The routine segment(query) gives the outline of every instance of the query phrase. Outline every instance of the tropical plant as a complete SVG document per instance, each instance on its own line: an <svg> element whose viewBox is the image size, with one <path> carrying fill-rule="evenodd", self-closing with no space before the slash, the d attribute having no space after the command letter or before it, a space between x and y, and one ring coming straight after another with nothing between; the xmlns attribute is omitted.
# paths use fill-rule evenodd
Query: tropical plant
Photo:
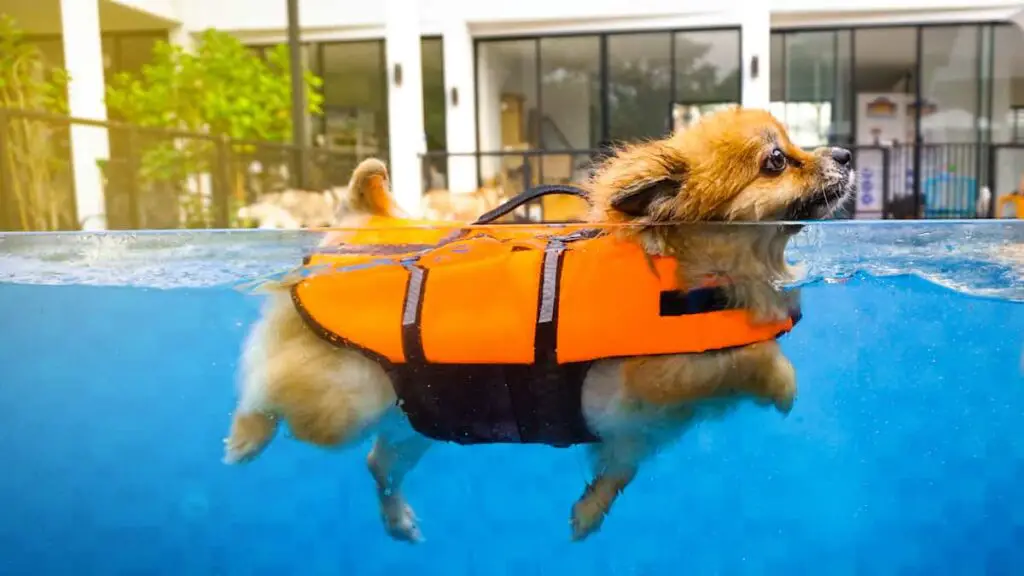
<svg viewBox="0 0 1024 576"><path fill-rule="evenodd" d="M0 106L10 112L0 111L0 128L5 145L0 167L0 175L4 175L10 187L6 196L0 198L0 214L8 215L8 226L24 230L57 230L77 227L74 217L74 201L70 182L67 129L49 122L18 113L19 111L61 113L67 113L67 88L69 77L65 71L46 62L38 47L26 41L14 18L0 14Z"/></svg>
<svg viewBox="0 0 1024 576"><path fill-rule="evenodd" d="M141 188L152 191L161 186L172 190L185 214L185 226L207 226L211 220L211 195L204 191L203 174L211 174L231 190L231 207L244 200L242 183L246 164L232 159L253 155L258 147L254 142L287 142L292 132L290 63L286 44L265 51L263 58L228 33L208 29L198 38L194 51L189 52L175 45L160 41L155 48L152 61L137 74L121 73L114 77L107 89L107 106L113 118L144 127L203 133L204 137L163 137L143 136L137 176ZM304 71L307 111L315 116L321 113L321 79L309 71ZM278 164L285 160L277 153ZM271 168L264 162L264 170Z"/></svg>

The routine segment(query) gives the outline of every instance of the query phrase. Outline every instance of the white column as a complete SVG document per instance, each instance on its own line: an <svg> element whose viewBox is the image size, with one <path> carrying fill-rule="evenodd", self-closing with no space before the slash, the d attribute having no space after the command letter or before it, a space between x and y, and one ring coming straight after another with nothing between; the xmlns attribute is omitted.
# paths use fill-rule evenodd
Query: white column
<svg viewBox="0 0 1024 576"><path fill-rule="evenodd" d="M443 28L444 75L446 98L446 145L448 153L460 153L471 154L477 152L476 83L474 72L474 42L467 23L452 17ZM466 193L474 191L478 185L477 162L474 155L448 157L448 190L454 193ZM457 92L457 103L453 97L453 91Z"/></svg>
<svg viewBox="0 0 1024 576"><path fill-rule="evenodd" d="M423 95L419 22L419 0L385 0L386 19L385 36L388 85L390 160L389 170L393 192L399 205L410 213L419 214L420 200L422 193L422 167L420 155L426 152L426 140L423 113ZM396 81L396 70L400 65L401 71L400 83Z"/></svg>
<svg viewBox="0 0 1024 576"><path fill-rule="evenodd" d="M190 31L183 25L178 25L170 30L168 34L168 41L172 44L179 46L186 52L190 53L194 52L195 44L195 40Z"/></svg>
<svg viewBox="0 0 1024 576"><path fill-rule="evenodd" d="M770 27L770 8L767 2L759 4L752 3L744 8L741 23L742 67L742 106L747 107L768 108L770 101ZM757 59L757 78L753 77L752 63Z"/></svg>
<svg viewBox="0 0 1024 576"><path fill-rule="evenodd" d="M70 77L68 89L69 111L72 117L101 121L106 121L105 88L98 0L60 0L65 67ZM104 128L72 125L71 130L72 165L79 223L83 230L102 230L107 228L102 174L97 162L109 159L108 131Z"/></svg>

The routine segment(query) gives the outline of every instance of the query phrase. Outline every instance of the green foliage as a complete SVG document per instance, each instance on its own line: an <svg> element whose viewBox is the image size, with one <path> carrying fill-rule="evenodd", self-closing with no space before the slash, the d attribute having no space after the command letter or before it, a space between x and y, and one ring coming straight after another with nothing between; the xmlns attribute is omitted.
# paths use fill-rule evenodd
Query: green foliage
<svg viewBox="0 0 1024 576"><path fill-rule="evenodd" d="M0 13L0 105L17 108L38 110L57 113L67 113L67 87L70 79L65 70L58 68L47 68L40 52L36 46L24 40L24 35L12 17Z"/></svg>
<svg viewBox="0 0 1024 576"><path fill-rule="evenodd" d="M11 176L12 194L8 199L13 202L18 219L17 226L24 230L56 230L74 226L70 186L66 185L68 166L66 151L60 147L66 143L66 130L50 123L13 114L0 128L6 131L7 153L0 161ZM38 48L25 40L23 34L12 17L0 14L0 107L55 113L67 113L67 90L69 78L65 70L48 66ZM8 210L7 206L0 206L0 210Z"/></svg>
<svg viewBox="0 0 1024 576"><path fill-rule="evenodd" d="M267 51L263 59L230 34L208 29L199 38L192 53L184 51L181 47L163 42L156 44L152 61L137 74L122 73L114 77L107 89L107 106L113 118L142 126L207 133L220 139L228 138L239 141L289 142L292 132L290 63L287 45L279 45ZM193 197L200 187L198 173L216 173L230 180L226 185L236 190L243 164L224 157L224 147L217 147L212 139L177 138L144 146L138 173L144 185L173 183L178 191L182 207L201 206ZM322 113L322 80L307 70L304 75L307 111L315 116ZM205 215L188 210L187 226L206 225L209 219ZM235 143L229 149L235 155L252 153L251 146ZM185 192L191 178L194 192ZM229 162L232 168L223 171L223 164Z"/></svg>
<svg viewBox="0 0 1024 576"><path fill-rule="evenodd" d="M268 51L266 60L262 59L233 36L216 30L206 30L198 40L193 54L185 52L181 47L162 42L155 47L153 61L142 68L140 75L121 73L114 78L107 90L107 105L111 112L129 122L145 126L199 131L228 136L234 139L285 142L291 135L291 104L290 69L287 45L279 45ZM305 74L307 108L310 114L321 115L321 79L307 70Z"/></svg>

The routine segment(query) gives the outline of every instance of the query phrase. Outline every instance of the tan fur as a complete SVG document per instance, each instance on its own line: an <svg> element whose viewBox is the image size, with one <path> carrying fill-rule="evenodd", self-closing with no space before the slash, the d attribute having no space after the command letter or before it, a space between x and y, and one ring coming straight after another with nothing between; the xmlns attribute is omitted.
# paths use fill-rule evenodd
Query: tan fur
<svg viewBox="0 0 1024 576"><path fill-rule="evenodd" d="M254 221L260 228L287 229L330 227L344 225L347 218L373 215L400 217L404 216L393 196L389 193L388 173L384 163L372 157L360 163L354 171L347 186L333 188L319 192L293 189L264 194L255 202L239 209L238 218Z"/></svg>
<svg viewBox="0 0 1024 576"><path fill-rule="evenodd" d="M421 203L421 214L424 219L439 221L449 221L472 222L486 212L498 206L502 200L503 194L499 189L486 186L468 193L453 193L447 190L431 190L424 194Z"/></svg>
<svg viewBox="0 0 1024 576"><path fill-rule="evenodd" d="M829 156L829 150L806 153L792 145L780 123L761 110L732 110L709 116L690 129L660 141L628 146L606 162L586 186L594 202L590 221L634 224L617 230L624 238L640 243L648 253L672 255L679 260L680 281L687 286L711 277L731 283L730 298L765 318L785 318L795 296L778 288L797 273L786 266L782 251L798 227L780 224L715 226L706 222L780 220L798 209L810 217L826 216L853 191L852 173ZM373 430L378 436L367 463L376 482L384 526L395 539L413 541L421 539L414 513L401 495L401 482L429 446L429 441L413 431L395 404L394 388L383 370L358 352L330 345L307 328L281 285L246 343L239 406L227 441L226 462L250 460L271 439L276 418L286 420L296 436L320 445L345 446ZM635 479L641 463L697 422L723 417L747 400L788 414L796 395L795 370L774 341L727 351L595 361L585 377L582 401L585 422L602 441L591 446L594 479L571 509L572 538L583 539L598 530L618 495ZM639 197L637 189L663 191L635 214L622 201ZM771 173L763 163L776 147L792 161L779 173ZM375 185L363 184L352 193L365 195Z"/></svg>

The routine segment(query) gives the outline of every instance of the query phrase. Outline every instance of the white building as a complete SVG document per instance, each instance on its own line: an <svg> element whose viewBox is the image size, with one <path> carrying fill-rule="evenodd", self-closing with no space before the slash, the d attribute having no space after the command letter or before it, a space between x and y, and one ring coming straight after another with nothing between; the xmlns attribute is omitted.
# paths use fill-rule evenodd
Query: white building
<svg viewBox="0 0 1024 576"><path fill-rule="evenodd" d="M454 191L472 190L484 182L523 183L551 182L579 177L593 151L610 141L659 135L705 110L735 102L772 109L787 122L799 142L809 146L829 142L858 147L858 164L875 182L887 173L895 197L917 186L928 196L952 178L971 183L971 190L991 181L1000 193L1014 186L1024 164L1024 128L1016 125L1024 104L1024 2L1007 0L866 0L841 2L837 0L721 0L707 4L660 0L522 0L500 3L471 0L387 0L359 3L330 0L300 0L300 21L306 61L324 79L325 115L310 121L311 143L389 159L396 193L411 207L425 187L445 186ZM0 12L14 16L25 30L71 72L71 115L103 120L103 78L113 70L139 68L157 37L188 44L195 34L210 27L229 31L255 47L286 42L286 0L0 0ZM79 209L101 213L94 159L108 153L102 130L81 128L73 136ZM870 189L857 208L861 215L877 216L883 206ZM423 170L422 154L428 150L463 155L431 157L431 171ZM487 152L544 151L538 156L487 156Z"/></svg>

